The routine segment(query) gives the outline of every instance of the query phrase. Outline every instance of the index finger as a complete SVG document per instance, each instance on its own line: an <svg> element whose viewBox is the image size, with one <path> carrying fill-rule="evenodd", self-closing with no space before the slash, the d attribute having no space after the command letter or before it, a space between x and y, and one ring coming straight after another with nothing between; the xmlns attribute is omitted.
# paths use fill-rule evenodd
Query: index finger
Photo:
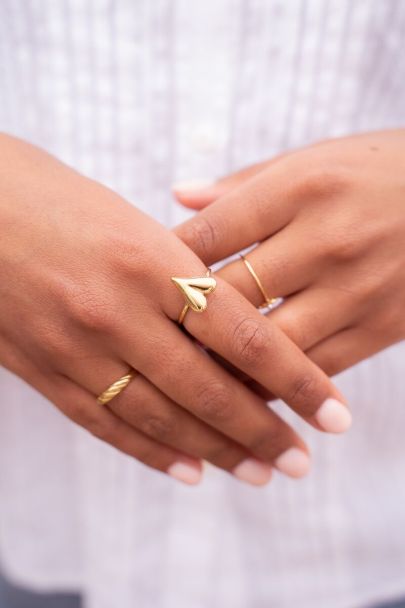
<svg viewBox="0 0 405 608"><path fill-rule="evenodd" d="M295 152L270 165L238 187L216 200L193 217L175 228L175 233L184 242L208 265L223 259L264 239L281 230L291 222L301 209L314 200L336 196L342 193L346 186L345 170L335 165L333 171L325 163L319 145L308 150Z"/></svg>
<svg viewBox="0 0 405 608"><path fill-rule="evenodd" d="M268 237L288 224L294 215L294 202L297 197L293 196L294 186L290 163L286 161L273 164L246 181L242 185L214 201L190 219L173 229L176 235L192 249L207 265L224 258Z"/></svg>

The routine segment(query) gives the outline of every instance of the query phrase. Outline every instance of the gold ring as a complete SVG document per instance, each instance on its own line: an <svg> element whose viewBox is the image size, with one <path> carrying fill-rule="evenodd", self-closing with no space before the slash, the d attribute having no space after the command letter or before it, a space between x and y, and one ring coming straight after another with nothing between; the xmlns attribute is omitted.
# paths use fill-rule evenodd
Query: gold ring
<svg viewBox="0 0 405 608"><path fill-rule="evenodd" d="M198 313L204 312L208 306L206 296L215 290L216 286L216 281L211 275L211 270L208 268L206 276L200 277L183 278L175 277L171 277L171 279L182 294L185 300L185 304L178 318L178 323L182 324L189 309L191 309Z"/></svg>
<svg viewBox="0 0 405 608"><path fill-rule="evenodd" d="M260 309L269 307L273 305L278 299L277 297L269 297L261 281L247 258L240 253L240 257L244 263L250 274L254 280L264 299L264 303L259 306Z"/></svg>
<svg viewBox="0 0 405 608"><path fill-rule="evenodd" d="M136 371L131 369L128 373L120 378L112 384L97 397L98 402L104 405L108 403L123 390L127 387L130 382L135 375Z"/></svg>

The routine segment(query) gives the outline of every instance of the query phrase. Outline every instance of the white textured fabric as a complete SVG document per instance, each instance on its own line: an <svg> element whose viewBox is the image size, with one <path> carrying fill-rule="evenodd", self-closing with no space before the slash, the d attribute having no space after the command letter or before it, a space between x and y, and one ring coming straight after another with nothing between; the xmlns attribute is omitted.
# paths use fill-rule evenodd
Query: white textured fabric
<svg viewBox="0 0 405 608"><path fill-rule="evenodd" d="M404 345L398 345L342 375L337 382L351 401L355 420L353 430L345 437L323 436L310 429L280 405L281 410L307 438L314 454L314 469L308 478L298 483L278 476L267 489L252 489L211 468L201 488L184 488L107 447L62 417L48 402L6 371L0 371L0 552L5 569L16 581L40 589L82 589L87 608L293 608L355 608L405 593L405 470ZM37 143L90 176L102 181L166 224L173 225L185 216L168 195L171 182L194 178L212 178L282 151L327 137L386 127L405 126L405 3L400 1L334 0L200 0L0 0L0 129Z"/></svg>

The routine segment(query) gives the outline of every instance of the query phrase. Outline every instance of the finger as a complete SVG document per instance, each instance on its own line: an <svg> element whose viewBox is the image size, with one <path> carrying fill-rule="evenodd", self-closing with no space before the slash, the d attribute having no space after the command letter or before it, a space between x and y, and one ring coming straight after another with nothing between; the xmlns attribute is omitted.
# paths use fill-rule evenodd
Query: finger
<svg viewBox="0 0 405 608"><path fill-rule="evenodd" d="M288 298L279 306L265 316L297 345L302 351L306 352L314 346L346 328L353 320L353 295L338 289L320 287L306 290ZM246 374L239 371L222 357L220 357L215 353L209 353L217 360L248 386L267 401L273 400L275 396L262 386L253 380ZM322 369L330 376L329 370L320 365ZM259 298L253 298L256 304ZM335 354L339 360L339 353Z"/></svg>
<svg viewBox="0 0 405 608"><path fill-rule="evenodd" d="M178 202L186 207L194 209L201 209L208 205L221 196L237 187L245 181L258 173L266 167L270 161L266 161L248 167L213 182L205 180L196 180L174 184L172 188L173 193Z"/></svg>
<svg viewBox="0 0 405 608"><path fill-rule="evenodd" d="M347 327L353 320L353 295L338 289L322 287L315 287L303 291L284 300L282 304L269 312L266 316L274 324L304 352L308 355L308 349ZM244 374L242 379L249 388L268 401L273 401L277 397L264 387ZM330 376L322 364L318 366Z"/></svg>
<svg viewBox="0 0 405 608"><path fill-rule="evenodd" d="M174 447L191 456L204 459L214 465L231 473L248 458L251 463L251 469L255 473L248 481L255 485L262 485L268 482L271 477L272 470L270 465L253 458L247 450L177 405L141 375L137 374L126 390L111 401L108 405L110 409L133 426L161 443Z"/></svg>
<svg viewBox="0 0 405 608"><path fill-rule="evenodd" d="M340 349L335 352L327 350L328 356L332 357L332 362L314 359L312 348L317 346L335 337L335 334L345 336L345 329L354 321L356 309L361 306L353 302L354 294L336 288L319 287L309 289L288 298L284 301L282 305L271 311L269 319L280 329L324 371L330 376L343 370L342 361L347 362L351 360L346 354L342 360ZM236 376L259 395L268 401L272 400L276 397L245 374L240 373L221 357L221 363L229 367ZM361 359L363 353L366 357L371 347L376 341L375 335L358 344L349 354L353 355L355 363ZM378 348L382 349L381 340L377 340ZM214 352L213 357L219 358ZM360 332L357 337L360 338Z"/></svg>
<svg viewBox="0 0 405 608"><path fill-rule="evenodd" d="M189 456L206 460L212 464L229 472L239 471L243 462L249 459L251 475L247 481L255 485L262 485L268 482L272 474L271 466L256 459L245 449L188 412L171 400L137 371L126 387L105 406L125 422L152 439L160 443L174 448ZM95 396L100 394L115 381L128 372L126 364L105 360L104 369L97 369L93 366L82 375L75 369L76 379Z"/></svg>
<svg viewBox="0 0 405 608"><path fill-rule="evenodd" d="M280 232L268 239L244 256L247 264L240 258L229 263L214 273L229 283L257 307L263 304L265 300L262 289L269 298L287 296L304 289L313 283L318 278L323 266L316 261L318 256L317 244L303 243L300 233L292 224L287 229ZM257 278L252 275L252 268ZM260 283L262 290L258 285L257 279Z"/></svg>
<svg viewBox="0 0 405 608"><path fill-rule="evenodd" d="M278 155L268 160L248 166L229 175L212 182L205 180L194 180L186 182L177 183L173 185L172 190L175 197L180 203L187 207L194 209L201 209L210 204L218 198L238 187L243 183L263 170L295 152L293 151Z"/></svg>
<svg viewBox="0 0 405 608"><path fill-rule="evenodd" d="M385 337L360 327L347 328L320 342L308 350L307 354L315 364L319 365L329 376L333 376L349 368L363 360L370 357L389 345L390 341Z"/></svg>
<svg viewBox="0 0 405 608"><path fill-rule="evenodd" d="M313 287L288 298L278 307L271 312L268 318L282 330L301 350L306 351L316 344L343 329L353 322L356 314L356 308L355 296L339 289L322 287Z"/></svg>
<svg viewBox="0 0 405 608"><path fill-rule="evenodd" d="M286 158L285 162L276 163L269 168L258 173L205 208L189 220L175 228L175 232L207 265L222 259L272 235L287 225L295 215L298 203L302 205L308 197L304 187L298 187L294 178L295 166Z"/></svg>
<svg viewBox="0 0 405 608"><path fill-rule="evenodd" d="M30 376L30 384L54 404L62 412L69 418L84 428L97 438L151 467L187 484L197 484L202 478L202 463L198 460L190 457L150 439L126 424L116 416L98 403L92 394L77 385L66 377L48 370L46 374L38 371Z"/></svg>
<svg viewBox="0 0 405 608"><path fill-rule="evenodd" d="M120 346L125 357L156 387L195 416L244 447L259 460L274 464L288 474L296 476L293 471L286 472L289 464L284 462L289 457L281 458L291 448L295 447L302 455L301 460L308 469L308 451L304 443L290 427L282 419L269 409L264 401L255 395L217 364L169 320L163 316L148 324L149 330L148 335L143 341L143 349L137 347L137 336L129 332ZM233 469L234 474L242 476L246 471ZM150 356L150 352L154 352L154 360Z"/></svg>
<svg viewBox="0 0 405 608"><path fill-rule="evenodd" d="M64 413L72 420L87 430L94 436L118 449L122 452L135 458L146 465L169 475L174 478L187 484L193 485L199 482L202 476L202 465L199 460L192 458L180 451L161 444L133 428L124 422L117 416L97 402L93 395L64 376L55 376L51 385L42 386L41 392L46 396Z"/></svg>
<svg viewBox="0 0 405 608"><path fill-rule="evenodd" d="M145 436L128 425L99 404L93 395L65 377L48 368L41 369L34 366L30 358L24 353L16 350L13 344L1 335L0 340L0 360L11 371L24 379L53 403L69 418L100 439L149 466L167 474L174 478L187 484L194 485L202 479L202 464L199 460L182 453L178 450L161 445Z"/></svg>
<svg viewBox="0 0 405 608"><path fill-rule="evenodd" d="M252 391L267 402L273 400L274 396L264 387L254 380L253 380L246 374L231 364L225 359L212 350L206 349L211 358L218 363L238 380L243 383Z"/></svg>
<svg viewBox="0 0 405 608"><path fill-rule="evenodd" d="M265 403L260 399L260 413L258 433L270 426L271 433L278 434L277 440L262 448L260 453L256 454L249 449L250 445L241 444L238 438L227 437L180 408L157 389L137 374L130 384L122 392L122 398L128 400L127 393L136 387L139 393L132 402L130 407L134 409L132 422L142 431L148 429L151 436L162 443L164 434L166 443L188 454L202 458L241 477L243 473L250 478L245 480L251 483L262 484L268 481L271 472L267 463L273 463L277 466L279 456L293 446L303 446L305 453L302 458L308 460L305 445L288 426L280 421L279 426L267 420ZM70 357L71 348L65 358L59 349L58 356L58 365L62 364L66 374L81 386L91 391L95 397L116 380L126 374L130 365L114 356L101 354L102 350L99 345L86 340L86 352L75 352L75 357ZM149 363L154 367L159 349L153 349L148 355L144 350L147 343L144 339L137 349L138 354L143 352ZM175 332L189 347L190 341L164 317L163 321L162 334L168 329ZM150 320L145 322L151 335L156 325L156 313L152 310ZM196 384L201 382L200 363L195 361L193 371ZM131 324L127 323L123 338L126 348L132 342L127 332ZM294 476L299 476L295 471L287 471L284 457L281 462L285 472ZM181 386L178 380L177 370L173 369L172 381ZM207 358L199 349L195 349L204 365ZM136 329L134 340L139 340L139 333ZM173 359L172 352L169 352L166 359ZM132 363L132 368L139 369L137 364ZM185 403L178 402L188 407L187 399ZM116 398L111 401L114 408ZM235 388L240 385L235 380ZM247 459L249 463L241 466ZM154 407L155 416L150 408Z"/></svg>
<svg viewBox="0 0 405 608"><path fill-rule="evenodd" d="M184 324L188 331L202 343L219 354L287 403L300 415L316 427L331 432L342 432L350 426L350 414L342 396L326 375L304 355L300 349L271 322L271 317L266 319L240 294L219 278L215 291L209 295L209 306L203 314L194 314L191 310L186 316ZM175 314L171 303L171 315Z"/></svg>

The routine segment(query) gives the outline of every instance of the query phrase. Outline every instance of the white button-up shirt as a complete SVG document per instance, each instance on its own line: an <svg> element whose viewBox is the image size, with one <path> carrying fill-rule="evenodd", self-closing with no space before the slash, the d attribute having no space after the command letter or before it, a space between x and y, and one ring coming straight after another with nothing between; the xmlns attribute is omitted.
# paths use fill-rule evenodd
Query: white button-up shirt
<svg viewBox="0 0 405 608"><path fill-rule="evenodd" d="M405 593L405 468L404 345L397 345L340 376L338 383L351 402L355 427L344 437L325 436L308 427L280 404L280 411L307 439L315 456L311 476L298 482L277 476L265 490L250 488L210 467L200 488L185 488L103 444L66 419L40 395L3 369L0 373L0 554L5 571L16 581L40 589L79 589L85 594L85 608L357 608ZM2 0L0 7L0 129L36 143L88 175L110 186L170 227L187 215L170 198L171 183L191 179L211 179L278 153L325 138L386 127L405 126L405 2L361 0L153 0L23 0Z"/></svg>

